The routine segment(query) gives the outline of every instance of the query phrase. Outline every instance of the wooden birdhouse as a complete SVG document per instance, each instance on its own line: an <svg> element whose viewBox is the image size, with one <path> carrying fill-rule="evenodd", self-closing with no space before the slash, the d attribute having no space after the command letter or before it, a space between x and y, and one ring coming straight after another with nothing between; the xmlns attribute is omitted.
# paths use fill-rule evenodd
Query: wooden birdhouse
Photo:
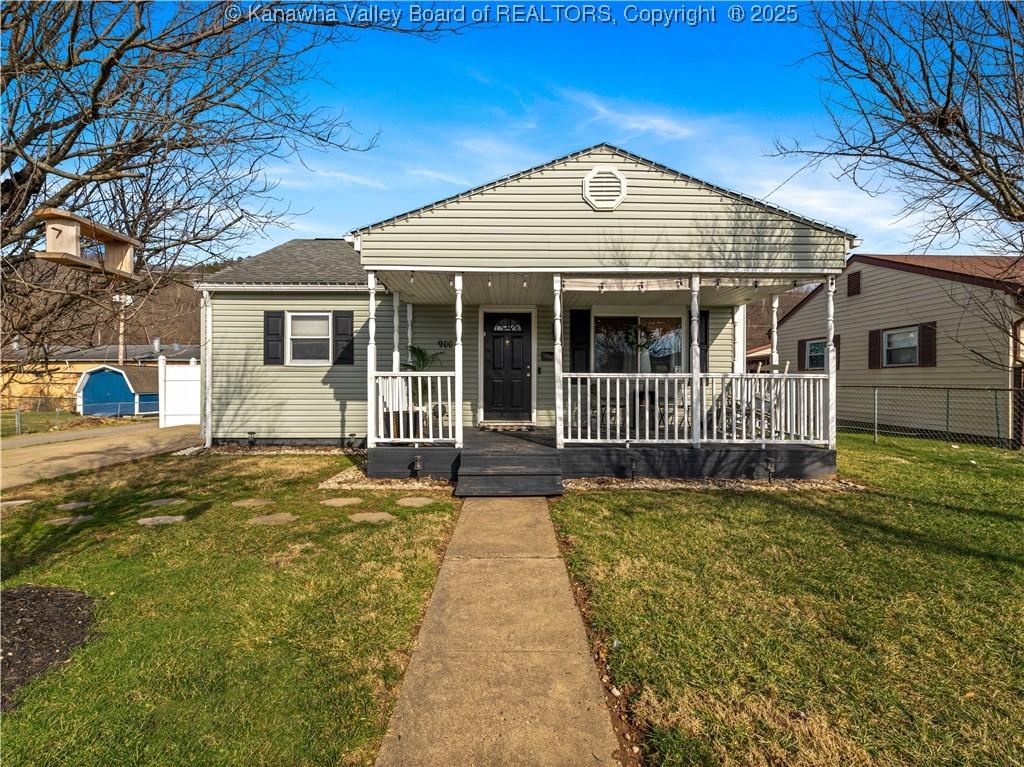
<svg viewBox="0 0 1024 767"><path fill-rule="evenodd" d="M140 279L134 272L135 247L141 248L142 244L136 240L91 220L70 212L55 208L42 208L35 211L34 215L45 222L46 250L34 253L36 258L71 267L99 272L123 279Z"/></svg>

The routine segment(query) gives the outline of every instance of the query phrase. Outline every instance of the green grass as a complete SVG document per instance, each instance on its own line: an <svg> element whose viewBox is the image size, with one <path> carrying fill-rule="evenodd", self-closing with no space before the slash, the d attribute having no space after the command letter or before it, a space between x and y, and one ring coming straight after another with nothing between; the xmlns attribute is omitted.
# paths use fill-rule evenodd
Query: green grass
<svg viewBox="0 0 1024 767"><path fill-rule="evenodd" d="M795 765L1024 765L1024 458L1019 453L912 440L894 440L884 448L872 447L869 436L843 436L840 443L840 476L871 487L869 492L796 491L598 492L569 494L553 508L556 524L568 543L570 570L589 592L588 619L598 640L608 646L613 680L624 689L637 724L646 731L645 749L650 764Z"/></svg>
<svg viewBox="0 0 1024 767"><path fill-rule="evenodd" d="M7 511L3 527L4 587L25 583L61 585L83 591L98 599L92 641L74 652L70 662L23 687L18 708L2 717L4 765L338 765L372 763L387 722L416 626L435 580L441 551L454 524L455 504L448 497L418 511L395 506L399 494L318 491L317 482L349 465L346 457L315 455L214 455L189 458L156 458L19 489L17 496L46 498L45 502ZM57 512L53 505L70 500L93 500L96 520L71 530L41 525L42 519L86 512ZM400 519L382 526L351 523L346 515L359 510L387 510ZM248 517L279 511L297 514L298 521L278 527L246 526ZM148 529L133 523L138 516L182 513L191 519L177 525ZM141 510L141 501L168 496L188 496L189 505ZM329 508L318 502L333 495L363 495L362 507ZM274 507L234 508L230 501L251 496L274 498Z"/></svg>

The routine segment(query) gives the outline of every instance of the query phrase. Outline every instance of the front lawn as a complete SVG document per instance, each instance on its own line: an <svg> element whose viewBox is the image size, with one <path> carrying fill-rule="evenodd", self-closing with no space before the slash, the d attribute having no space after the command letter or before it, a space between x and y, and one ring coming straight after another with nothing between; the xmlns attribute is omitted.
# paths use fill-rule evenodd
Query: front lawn
<svg viewBox="0 0 1024 767"><path fill-rule="evenodd" d="M75 430L136 422L135 419L120 419L100 417L82 416L70 411L46 411L26 410L21 412L21 431L17 432L17 419L14 410L2 410L0 414L0 437L12 437L21 434L31 434L43 432Z"/></svg>
<svg viewBox="0 0 1024 767"><path fill-rule="evenodd" d="M95 619L88 643L73 652L67 664L48 671L15 694L16 707L2 716L4 765L343 765L372 763L387 723L415 629L433 585L443 549L455 521L455 503L445 495L423 509L400 508L394 501L407 493L319 491L316 484L349 464L345 456L309 455L215 455L156 458L18 489L17 498L46 498L43 502L3 511L3 587L28 583L73 588L94 598ZM347 515L360 511L388 511L398 519L382 525L350 522ZM150 529L136 525L135 518L156 515L187 515L185 522ZM71 529L42 525L43 519L92 513L94 519ZM298 519L278 526L247 525L250 517L288 511ZM335 496L363 496L361 504L342 508L323 506L320 500ZM231 502L255 496L274 500L273 505L240 509ZM144 509L142 502L163 497L185 497L185 503ZM92 501L89 509L57 511L55 505L71 501Z"/></svg>
<svg viewBox="0 0 1024 767"><path fill-rule="evenodd" d="M635 721L646 733L645 750L650 764L829 765L1024 765L1024 457L1013 452L911 440L894 440L883 448L870 445L870 437L843 436L840 445L840 476L872 488L867 492L788 491L573 492L553 507L556 523L566 542L570 571L589 593L589 622L598 641L608 647L613 682L625 690Z"/></svg>

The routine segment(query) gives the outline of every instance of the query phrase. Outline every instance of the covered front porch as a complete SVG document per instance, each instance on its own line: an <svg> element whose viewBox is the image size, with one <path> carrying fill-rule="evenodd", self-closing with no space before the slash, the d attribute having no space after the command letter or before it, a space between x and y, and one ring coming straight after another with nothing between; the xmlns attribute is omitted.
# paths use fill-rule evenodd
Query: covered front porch
<svg viewBox="0 0 1024 767"><path fill-rule="evenodd" d="M369 469L378 476L447 475L463 484L468 471L484 470L492 462L491 487L501 475L533 476L546 465L562 476L818 476L834 472L835 420L835 356L832 314L833 276L817 274L613 273L374 271L369 273L368 424ZM821 320L827 363L821 372L797 372L779 368L773 311L772 364L765 372L745 373L745 304L807 282L826 281L828 312ZM440 358L425 370L409 370L412 346L427 347ZM390 295L392 338L377 339L376 312L389 308L382 294ZM379 370L376 363L387 356L380 344L391 346L390 370Z"/></svg>

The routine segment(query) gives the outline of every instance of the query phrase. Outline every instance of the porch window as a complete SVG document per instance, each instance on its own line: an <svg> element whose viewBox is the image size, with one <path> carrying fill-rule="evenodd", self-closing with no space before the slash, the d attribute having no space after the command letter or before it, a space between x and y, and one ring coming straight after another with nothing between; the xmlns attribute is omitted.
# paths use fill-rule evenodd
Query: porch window
<svg viewBox="0 0 1024 767"><path fill-rule="evenodd" d="M289 354L288 363L293 364L331 364L331 354L330 313L289 313L287 327L287 347Z"/></svg>
<svg viewBox="0 0 1024 767"><path fill-rule="evenodd" d="M918 364L918 327L914 326L883 331L883 362L885 367L896 366L914 366Z"/></svg>
<svg viewBox="0 0 1024 767"><path fill-rule="evenodd" d="M673 373L682 372L682 323L680 317L606 316L594 316L594 373Z"/></svg>
<svg viewBox="0 0 1024 767"><path fill-rule="evenodd" d="M815 339L806 341L805 350L804 370L824 370L826 365L826 339Z"/></svg>

